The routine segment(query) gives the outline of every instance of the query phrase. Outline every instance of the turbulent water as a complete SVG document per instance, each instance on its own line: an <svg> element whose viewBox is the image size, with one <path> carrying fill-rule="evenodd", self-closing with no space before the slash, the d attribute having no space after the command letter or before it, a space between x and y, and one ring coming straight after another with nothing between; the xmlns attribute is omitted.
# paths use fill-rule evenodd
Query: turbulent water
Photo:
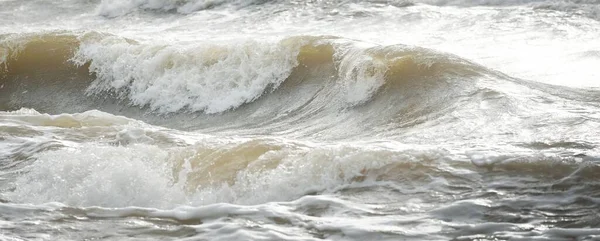
<svg viewBox="0 0 600 241"><path fill-rule="evenodd" d="M346 0L0 0L0 240L600 240L600 0Z"/></svg>

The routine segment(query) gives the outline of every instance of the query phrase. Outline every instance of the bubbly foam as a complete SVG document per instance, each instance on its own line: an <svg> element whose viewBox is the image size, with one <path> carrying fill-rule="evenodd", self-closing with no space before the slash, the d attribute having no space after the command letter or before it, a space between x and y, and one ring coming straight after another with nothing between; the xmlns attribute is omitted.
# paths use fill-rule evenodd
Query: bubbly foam
<svg viewBox="0 0 600 241"><path fill-rule="evenodd" d="M356 105L368 101L385 82L385 75L388 69L388 64L383 60L376 58L369 53L369 48L358 48L351 46L339 47L335 55L338 60L338 68L340 79L345 90L346 101L351 105Z"/></svg>
<svg viewBox="0 0 600 241"><path fill-rule="evenodd" d="M297 63L296 57L299 47L250 41L236 42L225 45L205 43L181 47L147 44L136 44L123 39L108 38L96 43L83 43L73 60L81 65L90 62L90 72L96 75L97 79L87 91L91 94L113 91L129 98L135 105L148 106L153 110L165 113L183 110L217 113L232 109L256 99L264 93L276 88L285 80Z"/></svg>
<svg viewBox="0 0 600 241"><path fill-rule="evenodd" d="M126 147L104 146L97 146L97 144L84 144L77 148L67 148L38 154L35 162L27 168L27 172L15 182L15 191L6 196L16 202L41 203L56 201L70 205L83 206L92 206L119 207L133 205L145 207L168 207L180 202L185 196L176 189L171 188L172 182L169 171L168 164L164 162L168 153L154 146L140 145L130 145Z"/></svg>
<svg viewBox="0 0 600 241"><path fill-rule="evenodd" d="M425 158L438 158L438 151L394 151L379 149L370 150L353 146L304 147L289 143L282 146L254 141L222 143L210 141L183 148L163 149L153 145L134 143L126 145L108 145L96 143L85 143L55 150L35 153L35 159L14 182L14 191L5 194L5 198L15 202L35 203L60 202L68 205L83 206L121 207L130 206L168 208L180 205L204 205L218 203L256 204L274 201L289 201L310 193L336 192L341 186L357 182L375 182L380 175L387 175L383 167L391 165L408 166Z"/></svg>

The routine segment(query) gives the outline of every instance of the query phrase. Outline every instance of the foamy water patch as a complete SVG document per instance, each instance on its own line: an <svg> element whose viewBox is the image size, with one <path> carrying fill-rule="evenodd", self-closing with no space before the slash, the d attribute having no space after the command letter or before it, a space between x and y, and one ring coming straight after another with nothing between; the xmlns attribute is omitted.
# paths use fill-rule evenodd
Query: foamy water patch
<svg viewBox="0 0 600 241"><path fill-rule="evenodd" d="M8 71L7 68L7 62L9 55L9 51L7 48L0 46L0 73L3 73Z"/></svg>
<svg viewBox="0 0 600 241"><path fill-rule="evenodd" d="M263 93L276 88L285 80L297 63L298 46L283 45L276 43L261 43L253 41L246 41L218 44L207 42L190 46L173 46L135 43L124 39L109 38L100 41L83 43L73 60L79 64L90 63L90 72L96 75L97 79L88 89L88 94L96 94L106 92L116 92L121 96L129 99L134 105L147 106L155 111L166 113L182 110L201 111L208 113L217 113L232 109L259 98Z"/></svg>
<svg viewBox="0 0 600 241"><path fill-rule="evenodd" d="M130 206L162 208L170 208L182 205L205 205L217 203L258 204L276 201L290 201L309 194L320 193L336 193L357 183L364 183L357 186L377 186L383 176L389 175L384 167L405 168L430 159L443 158L438 151L409 151L374 149L348 145L316 147L291 143L278 144L265 140L253 140L245 142L226 140L208 140L201 144L184 147L164 148L138 141L126 144L110 145L95 143L72 144L58 149L37 152L13 183L14 190L3 195L8 201L20 203L35 203L58 202L73 206L125 207Z"/></svg>
<svg viewBox="0 0 600 241"><path fill-rule="evenodd" d="M22 36L11 34L5 35L0 35L0 73L0 77L5 77L1 76L8 72L8 63L10 59L18 55L18 53L24 49L25 45L28 41Z"/></svg>
<svg viewBox="0 0 600 241"><path fill-rule="evenodd" d="M341 81L345 91L346 102L352 106L364 103L370 99L385 82L385 74L387 70L387 65L386 61L377 58L370 53L369 48L350 45L351 46L343 46L339 46L335 54L338 64L338 69Z"/></svg>
<svg viewBox="0 0 600 241"><path fill-rule="evenodd" d="M27 167L24 174L18 177L14 184L14 191L6 194L7 198L14 202L35 203L58 202L70 205L81 206L92 206L119 207L132 205L146 207L167 207L181 203L185 200L185 196L172 187L169 164L164 161L169 153L156 147L145 145L131 145L127 147L103 146L97 146L93 144L84 144L76 148L64 148L59 150L40 153L35 156L37 160Z"/></svg>

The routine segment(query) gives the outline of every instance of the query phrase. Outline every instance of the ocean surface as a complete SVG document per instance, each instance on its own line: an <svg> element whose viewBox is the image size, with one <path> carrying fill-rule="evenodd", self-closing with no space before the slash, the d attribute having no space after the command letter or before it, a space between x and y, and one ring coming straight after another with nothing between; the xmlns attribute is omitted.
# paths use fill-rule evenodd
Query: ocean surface
<svg viewBox="0 0 600 241"><path fill-rule="evenodd" d="M0 0L0 240L385 240L600 240L600 0L148 0Z"/></svg>

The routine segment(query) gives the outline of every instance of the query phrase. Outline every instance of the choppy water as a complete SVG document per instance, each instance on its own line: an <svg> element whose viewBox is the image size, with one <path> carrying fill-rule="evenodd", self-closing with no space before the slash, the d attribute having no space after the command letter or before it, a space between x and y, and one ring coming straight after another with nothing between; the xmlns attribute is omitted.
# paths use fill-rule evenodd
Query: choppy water
<svg viewBox="0 0 600 241"><path fill-rule="evenodd" d="M0 240L600 240L600 0L449 1L435 0L409 1L169 0L0 0Z"/></svg>

